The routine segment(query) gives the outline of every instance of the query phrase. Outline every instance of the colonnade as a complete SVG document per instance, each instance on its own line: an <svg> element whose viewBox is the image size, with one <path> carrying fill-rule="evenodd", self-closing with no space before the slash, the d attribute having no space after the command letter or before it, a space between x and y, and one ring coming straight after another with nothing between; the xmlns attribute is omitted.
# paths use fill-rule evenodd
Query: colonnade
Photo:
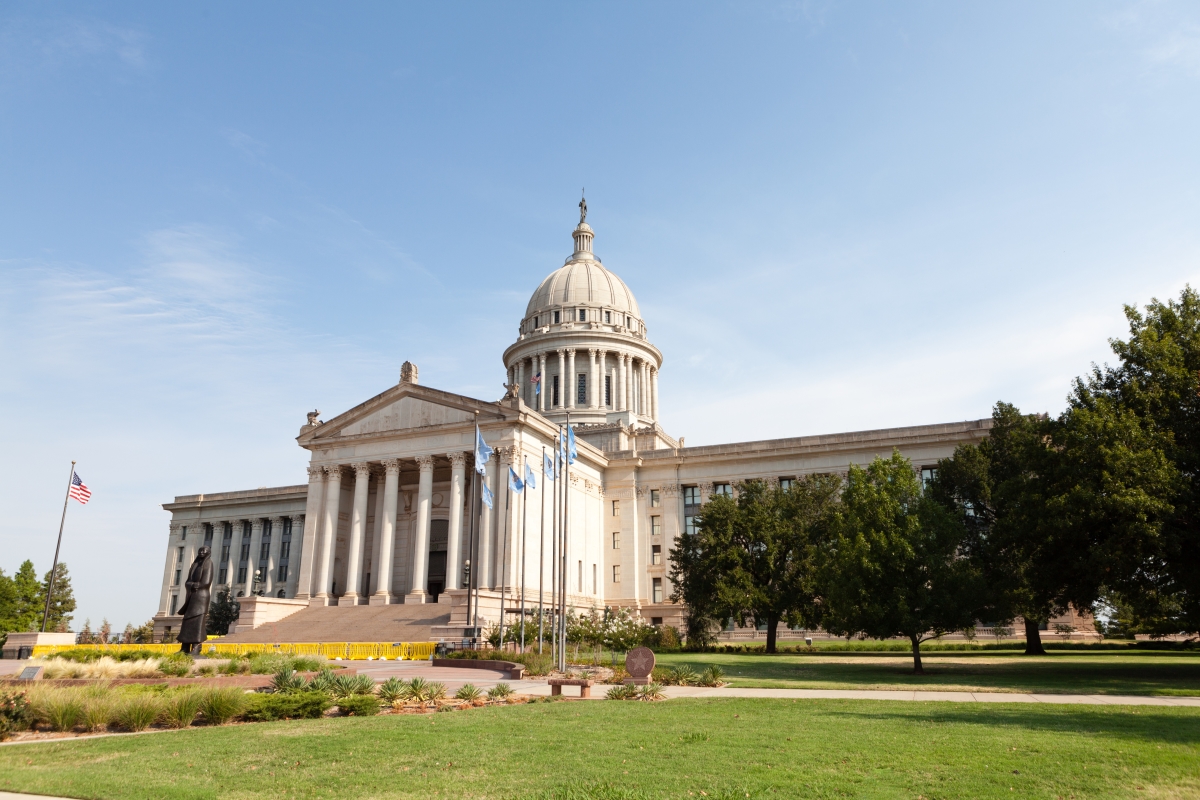
<svg viewBox="0 0 1200 800"><path fill-rule="evenodd" d="M629 411L658 421L658 368L652 362L629 353L593 348L587 350L589 361L587 366L584 401L579 401L576 379L581 373L576 368L577 348L562 348L520 358L508 368L508 383L516 383L523 399L531 406L535 405L533 388L530 381L534 375L541 374L541 391L536 396L536 409L541 412L556 409L573 410L577 408L596 410L604 408L614 411ZM555 404L548 366L556 366L561 391ZM611 396L607 403L604 396L604 377L610 378Z"/></svg>

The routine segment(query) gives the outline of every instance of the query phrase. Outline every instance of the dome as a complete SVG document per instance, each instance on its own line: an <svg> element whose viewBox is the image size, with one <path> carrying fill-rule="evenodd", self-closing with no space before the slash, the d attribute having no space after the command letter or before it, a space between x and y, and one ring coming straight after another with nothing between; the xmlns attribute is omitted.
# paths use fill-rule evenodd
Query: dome
<svg viewBox="0 0 1200 800"><path fill-rule="evenodd" d="M526 317L541 311L563 306L583 306L610 309L641 318L639 307L633 294L620 278L594 260L576 260L568 263L545 278L533 294L527 307Z"/></svg>

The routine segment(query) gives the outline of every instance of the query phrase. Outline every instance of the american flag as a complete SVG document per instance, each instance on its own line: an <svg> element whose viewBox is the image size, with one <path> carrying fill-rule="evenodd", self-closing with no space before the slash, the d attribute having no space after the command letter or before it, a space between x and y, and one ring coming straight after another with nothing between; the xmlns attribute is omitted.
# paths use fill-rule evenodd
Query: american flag
<svg viewBox="0 0 1200 800"><path fill-rule="evenodd" d="M81 480L77 474L73 472L73 475L69 492L69 496L82 504L86 504L89 500L91 496L91 491Z"/></svg>
<svg viewBox="0 0 1200 800"><path fill-rule="evenodd" d="M535 394L540 394L540 384L541 374L539 371L537 374L531 377L530 382L534 387Z"/></svg>

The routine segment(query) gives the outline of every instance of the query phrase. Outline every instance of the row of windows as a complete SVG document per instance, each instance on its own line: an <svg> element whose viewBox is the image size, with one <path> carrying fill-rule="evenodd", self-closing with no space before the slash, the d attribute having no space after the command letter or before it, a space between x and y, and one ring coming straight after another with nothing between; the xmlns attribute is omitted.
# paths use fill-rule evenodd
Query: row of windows
<svg viewBox="0 0 1200 800"><path fill-rule="evenodd" d="M588 378L587 373L579 373L577 377L576 394L576 404L582 407L588 403ZM550 376L550 408L561 407L559 375ZM611 394L611 376L607 374L604 378L604 406L611 406L612 401Z"/></svg>
<svg viewBox="0 0 1200 800"><path fill-rule="evenodd" d="M589 310L582 308L575 309L557 310L541 315L537 315L532 318L532 327L536 329L544 325L555 324L561 324L564 318L568 321L574 321L585 322L589 320ZM602 312L595 311L594 321L602 320L606 324L614 324L614 318L617 324L632 328L636 325L636 319L632 316L606 310Z"/></svg>
<svg viewBox="0 0 1200 800"><path fill-rule="evenodd" d="M663 578L652 578L652 603L663 603ZM615 584L621 582L621 565L613 565L612 570L612 582Z"/></svg>

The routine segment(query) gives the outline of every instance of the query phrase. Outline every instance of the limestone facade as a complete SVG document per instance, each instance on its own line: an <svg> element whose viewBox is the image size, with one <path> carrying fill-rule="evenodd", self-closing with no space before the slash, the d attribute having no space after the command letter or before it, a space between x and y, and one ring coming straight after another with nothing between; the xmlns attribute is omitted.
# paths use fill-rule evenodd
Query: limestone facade
<svg viewBox="0 0 1200 800"><path fill-rule="evenodd" d="M254 593L324 605L435 603L450 605L452 625L468 626L466 588L473 569L480 588L477 619L482 625L499 618L502 589L506 608L516 607L523 573L527 607L551 593L554 501L541 467L544 452L553 452L560 426L569 423L577 434L578 456L568 478L567 568L569 603L577 608L627 605L654 623L680 624L681 609L670 602L670 550L705 501L749 478L780 482L815 473L845 474L850 463L864 465L897 449L922 472L962 444L982 441L991 419L688 448L660 428L658 378L664 356L652 343L633 292L592 253L593 230L582 220L573 233L574 253L535 290L513 343L502 353L509 391L493 403L420 385L415 365L404 363L397 385L325 422L310 414L296 441L310 453L307 481L293 486L177 497L163 507L171 513L155 632L178 630L183 575L200 545L210 544L217 569L214 596L225 586L235 597ZM507 490L510 465L521 476L528 462L538 485L518 495ZM476 425L494 453L478 479L473 456ZM494 508L480 507L481 479L495 496Z"/></svg>

